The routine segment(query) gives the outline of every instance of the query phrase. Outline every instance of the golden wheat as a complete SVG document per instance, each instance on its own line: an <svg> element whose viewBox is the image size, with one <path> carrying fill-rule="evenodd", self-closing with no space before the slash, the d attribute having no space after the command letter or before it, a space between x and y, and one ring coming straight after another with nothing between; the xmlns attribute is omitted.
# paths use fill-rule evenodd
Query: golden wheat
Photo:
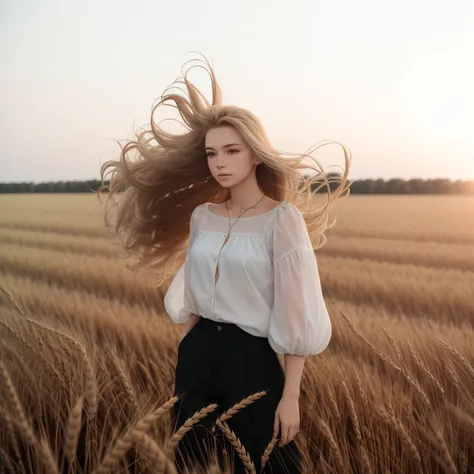
<svg viewBox="0 0 474 474"><path fill-rule="evenodd" d="M81 428L82 414L84 399L81 395L77 401L75 405L71 408L65 431L64 452L70 463L74 463L73 462L75 458L78 440Z"/></svg>
<svg viewBox="0 0 474 474"><path fill-rule="evenodd" d="M179 428L177 432L173 434L167 445L167 449L170 450L174 449L187 432L190 431L195 424L210 413L217 409L217 404L212 404L206 407L205 407L197 412L191 417Z"/></svg>
<svg viewBox="0 0 474 474"><path fill-rule="evenodd" d="M173 407L173 405L177 402L178 398L174 397L167 402L162 406L147 415L141 419L133 426L119 439L116 442L99 465L94 469L93 474L106 474L112 471L115 466L118 465L126 453L130 448L134 442L141 439L141 436L147 432L152 424L169 410Z"/></svg>
<svg viewBox="0 0 474 474"><path fill-rule="evenodd" d="M226 422L222 422L218 420L217 424L231 443L245 467L247 473L252 474L256 474L256 469L253 461L243 445L237 436L230 428Z"/></svg>
<svg viewBox="0 0 474 474"><path fill-rule="evenodd" d="M263 471L263 469L269 458L273 450L279 439L276 433L273 433L272 439L266 448L262 456L261 461L261 471Z"/></svg>
<svg viewBox="0 0 474 474"><path fill-rule="evenodd" d="M328 243L317 254L325 299L332 318L334 336L326 353L306 360L301 389L301 435L296 439L304 458L303 474L345 472L468 473L474 458L474 346L474 298L474 239L469 224L474 218L474 198L448 196L438 197L356 196L345 200L338 213L338 225L329 231ZM0 196L0 287L0 357L4 367L0 387L0 461L8 472L39 473L61 471L77 474L101 468L103 472L160 473L177 474L169 448L196 426L193 416L175 434L168 411L157 423L139 424L165 400L171 400L179 330L163 312L163 290L149 288L144 277L126 270L116 241L103 227L95 196ZM224 420L249 406L250 396L224 412L219 423L249 469L256 465ZM277 441L272 439L260 461L265 467ZM206 473L219 474L224 471L212 461ZM22 466L20 456L29 461Z"/></svg>

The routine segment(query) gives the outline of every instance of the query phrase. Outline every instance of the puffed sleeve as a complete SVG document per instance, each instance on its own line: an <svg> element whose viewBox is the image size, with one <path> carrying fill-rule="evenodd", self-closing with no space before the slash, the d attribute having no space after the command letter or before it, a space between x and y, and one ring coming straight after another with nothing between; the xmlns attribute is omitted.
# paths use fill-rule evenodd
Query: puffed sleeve
<svg viewBox="0 0 474 474"><path fill-rule="evenodd" d="M190 234L188 247L184 264L180 268L172 281L164 298L165 311L175 323L183 324L188 321L192 313L196 314L196 304L187 283L190 277L189 264L189 254L197 232L198 208L196 208L191 215L190 224Z"/></svg>
<svg viewBox="0 0 474 474"><path fill-rule="evenodd" d="M276 353L304 356L315 355L322 352L328 345L332 334L330 318L323 297L317 262L311 243L303 216L297 207L286 202L278 211L273 232L274 282L274 303L269 326L269 343Z"/></svg>

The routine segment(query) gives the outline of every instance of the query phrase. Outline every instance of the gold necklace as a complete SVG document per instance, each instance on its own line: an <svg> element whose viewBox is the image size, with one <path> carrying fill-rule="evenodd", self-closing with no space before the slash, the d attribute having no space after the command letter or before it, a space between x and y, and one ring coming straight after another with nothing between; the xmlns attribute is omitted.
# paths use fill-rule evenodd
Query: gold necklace
<svg viewBox="0 0 474 474"><path fill-rule="evenodd" d="M225 201L225 204L228 216L229 228L227 236L224 243L227 242L228 237L229 239L230 232L233 227L237 222L240 217L247 211L252 208L256 207L265 197L265 193L255 204L243 210L236 219L234 223L231 226L231 219L227 201Z"/></svg>

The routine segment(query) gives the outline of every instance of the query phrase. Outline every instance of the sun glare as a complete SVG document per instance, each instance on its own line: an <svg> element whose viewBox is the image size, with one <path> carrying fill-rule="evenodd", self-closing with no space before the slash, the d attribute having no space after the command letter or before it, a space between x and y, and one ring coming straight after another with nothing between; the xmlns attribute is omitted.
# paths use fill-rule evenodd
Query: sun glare
<svg viewBox="0 0 474 474"><path fill-rule="evenodd" d="M438 56L421 60L404 74L400 88L401 99L411 114L416 124L426 133L438 138L462 140L472 139L474 131L474 121L472 117L472 111L474 107L474 89L472 77L474 73L467 63L456 62L449 56L444 57Z"/></svg>

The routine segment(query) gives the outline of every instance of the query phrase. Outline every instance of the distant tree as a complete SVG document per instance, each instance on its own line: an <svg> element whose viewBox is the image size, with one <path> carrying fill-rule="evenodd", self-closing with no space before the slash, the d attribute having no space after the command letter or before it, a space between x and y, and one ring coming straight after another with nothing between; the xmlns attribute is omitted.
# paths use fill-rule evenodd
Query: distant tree
<svg viewBox="0 0 474 474"><path fill-rule="evenodd" d="M378 179L370 179L350 180L350 188L351 194L455 194L474 195L474 181L450 180L441 178L424 180L419 178L405 180L398 178L393 178L386 181L378 177ZM9 183L0 183L0 193L92 193L97 191L101 185L101 181L97 179L82 181L65 181L36 183L31 182ZM337 172L331 172L327 174L330 183L330 189L334 190L340 182L342 175ZM315 182L312 186L313 191L320 187L317 193L326 193L327 189L323 179ZM120 191L124 191L128 186L124 185ZM109 185L109 181L104 182L105 186ZM305 175L301 180L308 179Z"/></svg>
<svg viewBox="0 0 474 474"><path fill-rule="evenodd" d="M385 185L385 193L390 194L407 194L408 191L408 187L407 182L401 179L397 178L391 178L393 179L388 180Z"/></svg>

